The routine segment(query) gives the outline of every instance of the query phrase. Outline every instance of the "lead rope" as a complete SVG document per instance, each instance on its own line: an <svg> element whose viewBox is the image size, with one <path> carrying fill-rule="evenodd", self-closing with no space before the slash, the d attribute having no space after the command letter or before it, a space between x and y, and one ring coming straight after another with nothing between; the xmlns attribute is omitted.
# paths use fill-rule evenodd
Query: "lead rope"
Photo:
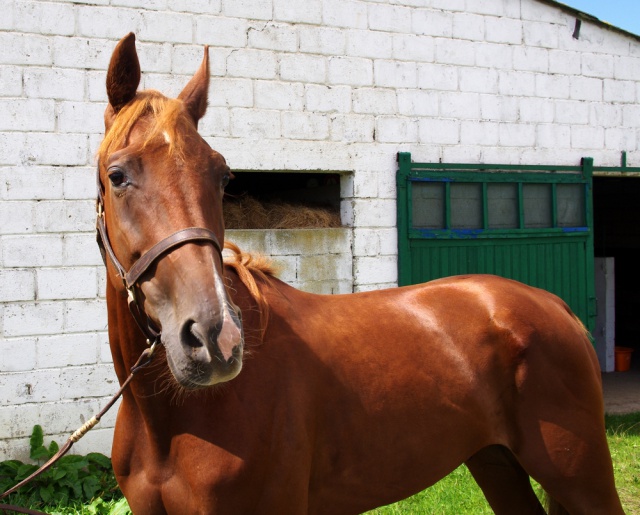
<svg viewBox="0 0 640 515"><path fill-rule="evenodd" d="M100 412L92 417L69 437L65 444L60 448L58 452L36 471L28 477L0 495L0 501L31 481L46 471L68 452L73 445L95 426L120 397L138 371L149 364L153 358L156 347L159 341L159 337L151 344L149 348L145 349L131 370L130 374L117 392L108 402ZM0 504L0 510L4 510L33 515L47 515L42 512L37 511L12 505Z"/></svg>

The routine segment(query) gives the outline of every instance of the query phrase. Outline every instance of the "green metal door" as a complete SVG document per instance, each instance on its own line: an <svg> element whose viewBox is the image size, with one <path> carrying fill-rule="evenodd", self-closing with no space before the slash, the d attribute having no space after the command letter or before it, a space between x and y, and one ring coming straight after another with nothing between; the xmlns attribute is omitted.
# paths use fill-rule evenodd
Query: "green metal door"
<svg viewBox="0 0 640 515"><path fill-rule="evenodd" d="M399 285L414 284L452 275L475 273L490 273L514 279L552 292L564 299L591 331L595 326L595 294L593 261L592 180L593 160L586 157L580 167L559 167L425 163L412 163L410 153L398 153L399 168L397 176L398 202Z"/></svg>

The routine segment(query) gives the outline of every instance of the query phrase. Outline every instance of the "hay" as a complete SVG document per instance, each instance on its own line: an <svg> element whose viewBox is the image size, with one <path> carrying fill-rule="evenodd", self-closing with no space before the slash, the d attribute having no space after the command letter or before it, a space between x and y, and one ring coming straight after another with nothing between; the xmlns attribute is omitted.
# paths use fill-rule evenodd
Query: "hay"
<svg viewBox="0 0 640 515"><path fill-rule="evenodd" d="M278 201L262 201L248 195L237 198L225 198L223 205L223 213L226 229L284 229L307 228L328 228L341 226L340 216L338 212L327 207L296 204Z"/></svg>

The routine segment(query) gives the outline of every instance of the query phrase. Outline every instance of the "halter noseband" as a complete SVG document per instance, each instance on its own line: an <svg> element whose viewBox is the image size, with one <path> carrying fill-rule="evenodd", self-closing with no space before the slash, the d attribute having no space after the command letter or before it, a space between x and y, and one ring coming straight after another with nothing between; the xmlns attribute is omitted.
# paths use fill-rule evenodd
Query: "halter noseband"
<svg viewBox="0 0 640 515"><path fill-rule="evenodd" d="M131 267L128 272L124 268L116 256L109 240L105 223L104 208L104 200L98 167L97 173L96 226L96 237L105 266L107 256L116 269L118 274L122 279L128 294L128 305L130 312L147 339L148 344L160 343L161 332L155 325L138 302L136 294L139 279L148 269L152 265L166 253L178 246L191 241L209 241L218 253L222 262L222 248L216 235L211 230L197 227L186 228L178 231L163 239L142 255Z"/></svg>

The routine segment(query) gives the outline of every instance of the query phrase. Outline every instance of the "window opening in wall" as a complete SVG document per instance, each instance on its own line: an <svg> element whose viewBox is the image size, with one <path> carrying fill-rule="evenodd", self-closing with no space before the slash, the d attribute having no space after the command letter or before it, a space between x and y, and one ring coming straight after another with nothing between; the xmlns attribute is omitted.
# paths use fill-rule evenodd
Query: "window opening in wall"
<svg viewBox="0 0 640 515"><path fill-rule="evenodd" d="M233 171L235 179L230 182L225 191L225 197L223 205L226 229L279 229L340 227L340 173L280 172L263 172Z"/></svg>

